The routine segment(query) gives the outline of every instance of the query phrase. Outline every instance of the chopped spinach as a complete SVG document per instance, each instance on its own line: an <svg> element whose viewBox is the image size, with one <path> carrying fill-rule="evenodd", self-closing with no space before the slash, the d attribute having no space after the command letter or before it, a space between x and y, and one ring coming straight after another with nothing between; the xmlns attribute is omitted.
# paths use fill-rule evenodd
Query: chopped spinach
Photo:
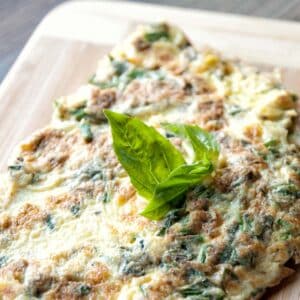
<svg viewBox="0 0 300 300"><path fill-rule="evenodd" d="M99 198L100 201L104 203L108 203L110 201L110 197L108 192L106 190Z"/></svg>
<svg viewBox="0 0 300 300"><path fill-rule="evenodd" d="M162 226L157 235L159 236L163 236L172 225L178 221L179 221L182 216L182 210L178 209L173 209L167 214L165 218Z"/></svg>
<svg viewBox="0 0 300 300"><path fill-rule="evenodd" d="M170 36L168 32L164 31L159 31L155 32L149 32L144 35L144 39L148 42L152 43L157 41L160 40L170 40Z"/></svg>
<svg viewBox="0 0 300 300"><path fill-rule="evenodd" d="M80 206L78 205L73 205L70 209L71 212L74 216L78 216L80 212Z"/></svg>
<svg viewBox="0 0 300 300"><path fill-rule="evenodd" d="M199 279L193 283L182 287L178 289L179 293L185 298L192 296L198 296L197 298L193 298L191 299L212 300L219 300L224 299L225 295L224 291L222 289L215 285L207 279L205 278L201 278Z"/></svg>
<svg viewBox="0 0 300 300"><path fill-rule="evenodd" d="M296 199L300 197L300 191L296 186L295 184L291 183L288 183L279 185L273 187L273 193L279 194L280 195L284 197L288 197L292 199Z"/></svg>
<svg viewBox="0 0 300 300"><path fill-rule="evenodd" d="M276 224L279 229L279 238L282 240L286 240L290 239L293 235L292 230L293 232L293 225L290 223L282 219L278 219L276 222Z"/></svg>
<svg viewBox="0 0 300 300"><path fill-rule="evenodd" d="M113 62L111 62L114 69L115 70L115 74L118 76L120 76L128 70L128 64L125 62L118 61L114 60L111 61Z"/></svg>
<svg viewBox="0 0 300 300"><path fill-rule="evenodd" d="M146 269L147 267L153 265L149 256L145 251L144 246L144 242L141 243L141 240L136 240L136 243L131 248L125 247L121 247L120 249L122 258L121 263L119 267L119 271L122 275L133 276L142 276L146 273Z"/></svg>
<svg viewBox="0 0 300 300"><path fill-rule="evenodd" d="M112 77L112 79L108 81L98 81L97 82L96 77L95 75L91 77L88 82L93 85L97 86L101 89L105 89L109 88L116 87L119 85L120 81L118 76L116 76Z"/></svg>
<svg viewBox="0 0 300 300"><path fill-rule="evenodd" d="M219 260L218 258L219 263L229 263L233 262L236 258L236 249L231 244L227 244L219 255Z"/></svg>
<svg viewBox="0 0 300 300"><path fill-rule="evenodd" d="M91 291L91 287L85 284L83 284L79 285L76 289L76 294L79 296L84 296L88 295Z"/></svg>
<svg viewBox="0 0 300 300"><path fill-rule="evenodd" d="M47 215L45 220L47 227L51 230L53 230L55 227L55 223L52 216L51 215Z"/></svg>
<svg viewBox="0 0 300 300"><path fill-rule="evenodd" d="M232 265L241 265L249 267L254 266L256 256L254 252L250 251L246 254L248 255L239 256L235 247L231 244L227 244L219 255L219 263L228 263Z"/></svg>
<svg viewBox="0 0 300 300"><path fill-rule="evenodd" d="M202 185L199 185L194 188L193 193L194 194L200 199L205 199L215 201L223 201L224 199L223 195L218 192L212 187L210 187Z"/></svg>
<svg viewBox="0 0 300 300"><path fill-rule="evenodd" d="M80 131L83 137L86 142L91 142L93 139L93 134L91 129L91 125L89 123L85 122L81 124L80 125Z"/></svg>
<svg viewBox="0 0 300 300"><path fill-rule="evenodd" d="M241 231L246 232L251 232L253 224L253 220L248 214L244 214L241 221L240 226Z"/></svg>
<svg viewBox="0 0 300 300"><path fill-rule="evenodd" d="M229 115L234 116L238 114L240 114L240 113L245 111L246 110L237 105L233 105L229 107L228 112Z"/></svg>
<svg viewBox="0 0 300 300"><path fill-rule="evenodd" d="M17 165L12 165L8 166L8 169L12 171L17 171L21 170L23 166L21 165L15 164Z"/></svg>
<svg viewBox="0 0 300 300"><path fill-rule="evenodd" d="M139 285L139 289L143 296L146 297L147 297L147 293L145 287L143 285Z"/></svg>
<svg viewBox="0 0 300 300"><path fill-rule="evenodd" d="M196 195L202 198L208 198L208 199L212 197L214 195L214 191L211 187L207 187L203 185L199 185L195 187L194 192Z"/></svg>
<svg viewBox="0 0 300 300"><path fill-rule="evenodd" d="M110 79L106 81L98 81L94 75L89 81L89 83L97 86L102 89L112 88L115 87L120 89L124 89L130 82L137 79L146 78L151 78L161 80L164 78L164 74L159 70L149 70L141 68L137 68L132 65L127 64L123 65L120 63L112 62L113 66L115 70L115 75Z"/></svg>
<svg viewBox="0 0 300 300"><path fill-rule="evenodd" d="M212 248L212 245L209 245L205 244L201 246L199 252L197 260L201 263L205 263L208 255L208 250Z"/></svg>
<svg viewBox="0 0 300 300"><path fill-rule="evenodd" d="M272 231L273 222L274 220L272 216L270 215L263 215L261 216L259 215L255 217L247 214L244 214L240 222L240 230L243 232L247 232L252 238L256 238L263 241L266 241L270 235Z"/></svg>
<svg viewBox="0 0 300 300"><path fill-rule="evenodd" d="M145 77L146 73L146 70L142 69L138 69L136 68L134 69L133 69L127 73L127 77L129 81L131 81L138 78L141 78Z"/></svg>
<svg viewBox="0 0 300 300"><path fill-rule="evenodd" d="M264 146L268 149L269 153L267 157L266 158L271 161L280 154L280 144L278 140L269 140L268 142L264 143Z"/></svg>
<svg viewBox="0 0 300 300"><path fill-rule="evenodd" d="M86 117L87 117L87 113L85 111L85 107L80 107L70 111L70 115L74 117L76 121L80 121Z"/></svg>
<svg viewBox="0 0 300 300"><path fill-rule="evenodd" d="M0 256L0 268L6 265L7 261L8 261L8 257L6 256Z"/></svg>
<svg viewBox="0 0 300 300"><path fill-rule="evenodd" d="M79 178L80 181L86 181L90 180L94 181L106 179L104 178L103 169L103 168L100 163L101 162L95 161L94 162L88 163L88 164L83 166L81 170L76 174Z"/></svg>
<svg viewBox="0 0 300 300"><path fill-rule="evenodd" d="M256 228L258 227L254 233L254 234L258 239L266 241L270 236L272 232L273 222L274 224L274 218L270 215L265 215L258 219L257 218L257 223L258 221L260 226L256 226Z"/></svg>
<svg viewBox="0 0 300 300"><path fill-rule="evenodd" d="M178 240L171 244L168 250L163 254L162 259L162 263L166 266L175 266L179 263L190 261L196 258L196 255L194 247L195 240L191 239L187 239L183 240Z"/></svg>
<svg viewBox="0 0 300 300"><path fill-rule="evenodd" d="M230 225L227 231L228 235L229 242L232 242L235 238L236 234L238 231L240 227L240 224L238 222L234 222L234 223Z"/></svg>

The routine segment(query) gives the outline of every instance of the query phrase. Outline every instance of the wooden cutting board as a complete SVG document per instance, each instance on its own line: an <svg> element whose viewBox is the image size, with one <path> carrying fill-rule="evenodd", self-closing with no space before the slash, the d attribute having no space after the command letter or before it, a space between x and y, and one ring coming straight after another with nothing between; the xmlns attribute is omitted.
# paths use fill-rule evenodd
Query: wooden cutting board
<svg viewBox="0 0 300 300"><path fill-rule="evenodd" d="M53 100L59 96L69 94L82 84L94 73L98 59L122 39L139 23L165 20L181 27L197 46L209 46L221 51L226 56L232 58L241 58L245 61L269 68L275 67L281 69L286 86L296 92L300 93L300 24L289 22L267 20L263 19L213 13L209 12L122 2L94 2L86 1L65 3L49 13L37 28L14 65L0 87L0 141L0 170L5 170L10 153L15 145L35 130L47 124L51 117ZM272 289L264 299L281 300L295 300L300 299L300 269L296 274L281 284L280 288Z"/></svg>

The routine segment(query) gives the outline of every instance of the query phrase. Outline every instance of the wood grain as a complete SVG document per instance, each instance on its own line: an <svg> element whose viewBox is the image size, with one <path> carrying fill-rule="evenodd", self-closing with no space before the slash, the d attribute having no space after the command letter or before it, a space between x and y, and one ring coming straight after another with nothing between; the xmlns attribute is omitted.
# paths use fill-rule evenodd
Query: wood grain
<svg viewBox="0 0 300 300"><path fill-rule="evenodd" d="M97 60L115 44L122 40L137 23L158 21L164 19L176 24L185 30L195 44L201 46L212 46L229 57L240 57L249 62L269 68L278 67L282 69L284 82L291 89L300 92L300 24L234 16L197 11L121 2L86 2L73 2L62 5L50 13L39 26L31 38L13 67L0 87L0 140L0 168L4 170L11 152L16 144L34 130L46 125L50 121L52 101L58 96L70 93L80 85L86 82L96 69ZM295 300L300 299L299 293L300 271L281 285L281 289L274 289L263 299L282 300Z"/></svg>

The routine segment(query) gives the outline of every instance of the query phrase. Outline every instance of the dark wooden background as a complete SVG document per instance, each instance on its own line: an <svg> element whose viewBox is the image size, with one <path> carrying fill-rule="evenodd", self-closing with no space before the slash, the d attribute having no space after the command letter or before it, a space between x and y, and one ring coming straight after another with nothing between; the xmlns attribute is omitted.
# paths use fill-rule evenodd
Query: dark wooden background
<svg viewBox="0 0 300 300"><path fill-rule="evenodd" d="M65 2L64 0L0 0L0 83L15 60L32 32L37 25L47 12L59 4ZM300 21L300 0L131 0L135 2L143 2L156 3L166 5L173 5L198 9L202 9L240 14L282 19Z"/></svg>

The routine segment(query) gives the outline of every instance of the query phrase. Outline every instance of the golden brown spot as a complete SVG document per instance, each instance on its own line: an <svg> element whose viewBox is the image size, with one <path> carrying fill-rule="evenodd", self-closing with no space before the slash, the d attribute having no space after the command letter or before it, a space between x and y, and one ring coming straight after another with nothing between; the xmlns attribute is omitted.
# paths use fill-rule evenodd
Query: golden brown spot
<svg viewBox="0 0 300 300"><path fill-rule="evenodd" d="M0 228L1 230L5 230L9 228L11 226L12 222L12 218L8 215L4 214L6 215L2 215L0 221Z"/></svg>
<svg viewBox="0 0 300 300"><path fill-rule="evenodd" d="M42 212L37 206L32 204L26 203L18 214L13 220L12 223L13 229L22 228L32 229L33 226L37 223L43 221L46 217L46 213Z"/></svg>
<svg viewBox="0 0 300 300"><path fill-rule="evenodd" d="M263 131L262 127L258 124L252 124L247 126L243 129L244 135L252 141L259 141L262 136L263 132Z"/></svg>
<svg viewBox="0 0 300 300"><path fill-rule="evenodd" d="M119 192L116 201L117 199L117 204L121 206L124 205L124 204L135 196L136 192L133 186L131 185L127 186L129 187L121 187L121 190Z"/></svg>
<svg viewBox="0 0 300 300"><path fill-rule="evenodd" d="M105 298L109 300L116 299L116 297L122 286L122 282L117 280L113 281L115 282L108 282L100 283L98 287L101 293Z"/></svg>
<svg viewBox="0 0 300 300"><path fill-rule="evenodd" d="M286 94L279 96L276 100L276 106L282 109L294 109L296 108L296 104L293 100L293 99L290 94Z"/></svg>
<svg viewBox="0 0 300 300"><path fill-rule="evenodd" d="M29 262L25 261L27 260L21 259L18 261L17 261L10 263L4 267L3 266L0 270L1 277L7 278L11 279L11 278L21 283L24 281L24 275Z"/></svg>
<svg viewBox="0 0 300 300"><path fill-rule="evenodd" d="M176 100L181 102L184 98L184 88L175 81L155 80L148 80L144 83L137 80L133 80L126 88L121 96L122 100L128 102L132 108L148 105L153 103L166 102L166 100L170 99L175 102Z"/></svg>
<svg viewBox="0 0 300 300"><path fill-rule="evenodd" d="M163 299L169 295L174 292L175 289L184 284L184 270L172 269L170 271L161 278L152 283L151 284L147 290L148 295L150 299L157 300Z"/></svg>
<svg viewBox="0 0 300 300"><path fill-rule="evenodd" d="M22 259L23 260L21 260L17 262L12 264L11 269L13 276L14 279L20 282L23 282L24 278L24 276L26 269L28 265L28 263L27 261Z"/></svg>
<svg viewBox="0 0 300 300"><path fill-rule="evenodd" d="M200 232L201 229L204 222L205 223L208 219L208 213L202 210L198 210L190 212L189 216L189 220L188 227L190 228L191 232L196 234L196 233Z"/></svg>
<svg viewBox="0 0 300 300"><path fill-rule="evenodd" d="M53 196L51 196L46 199L47 205L50 209L56 208L57 207L66 209L70 209L71 207L75 205L79 205L83 199L83 197L82 193L64 193L64 194Z"/></svg>
<svg viewBox="0 0 300 300"><path fill-rule="evenodd" d="M224 125L225 121L223 117L224 111L223 101L221 100L207 100L209 101L202 102L202 101L198 103L197 110L194 117L190 120L190 124L191 123L199 125L205 129L209 131L213 131L221 129Z"/></svg>
<svg viewBox="0 0 300 300"><path fill-rule="evenodd" d="M38 172L48 172L57 167L62 166L69 157L73 145L77 144L79 136L77 135L68 135L62 131L50 128L46 128L33 136L33 138L29 142L21 144L21 149L22 151L20 155L24 163L24 170L31 173Z"/></svg>
<svg viewBox="0 0 300 300"><path fill-rule="evenodd" d="M102 283L108 279L110 275L109 268L108 270L107 266L100 262L95 262L92 266L88 271L86 275L86 280L89 284L94 285L101 283Z"/></svg>
<svg viewBox="0 0 300 300"><path fill-rule="evenodd" d="M86 109L85 110L88 114L92 115L95 119L99 119L100 120L105 119L103 113L103 109L110 108L116 101L116 93L114 89L107 89L103 90L99 89L94 89L92 93L92 97L87 103Z"/></svg>
<svg viewBox="0 0 300 300"><path fill-rule="evenodd" d="M208 94L214 92L215 90L209 83L209 82L200 76L196 76L186 75L184 76L185 84L184 88L186 96L187 95L199 95L203 96L204 94Z"/></svg>

